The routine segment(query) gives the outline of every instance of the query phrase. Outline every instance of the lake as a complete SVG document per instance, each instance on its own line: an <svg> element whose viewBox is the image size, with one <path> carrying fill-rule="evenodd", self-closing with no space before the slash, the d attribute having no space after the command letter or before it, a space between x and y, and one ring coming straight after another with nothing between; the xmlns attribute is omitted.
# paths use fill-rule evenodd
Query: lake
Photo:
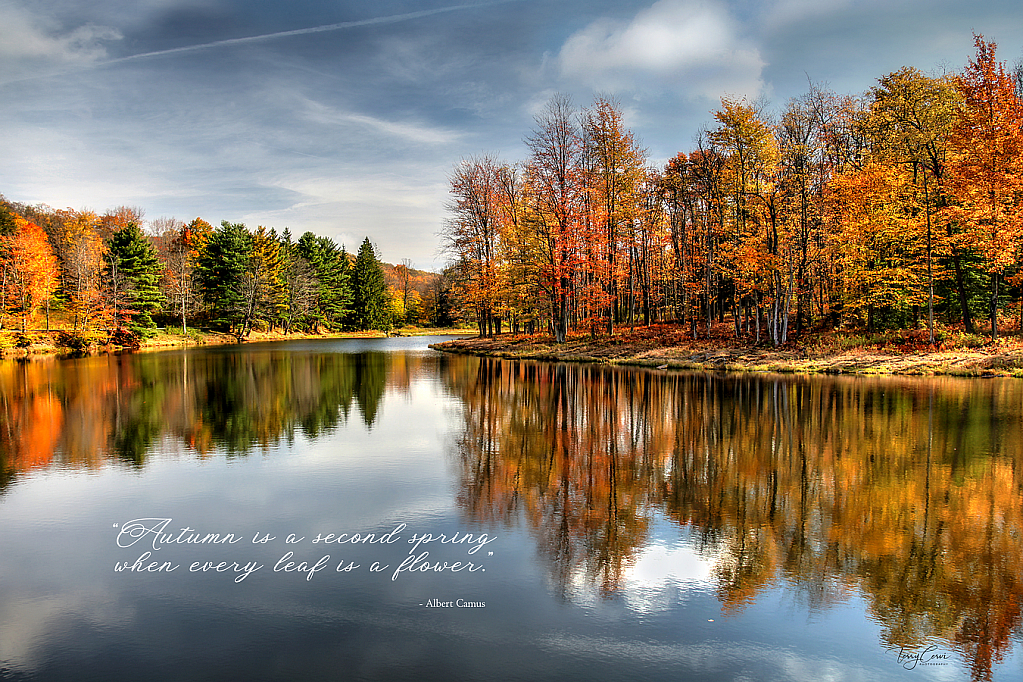
<svg viewBox="0 0 1023 682"><path fill-rule="evenodd" d="M1023 383L1016 379L787 376L684 372L487 359L442 354L426 348L436 337L288 342L79 358L0 362L0 680L869 680L1023 680Z"/></svg>

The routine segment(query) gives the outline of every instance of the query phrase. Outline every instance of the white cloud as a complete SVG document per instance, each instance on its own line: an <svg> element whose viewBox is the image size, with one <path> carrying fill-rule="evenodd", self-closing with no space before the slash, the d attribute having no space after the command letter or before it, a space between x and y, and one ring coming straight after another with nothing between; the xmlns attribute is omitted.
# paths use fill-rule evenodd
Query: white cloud
<svg viewBox="0 0 1023 682"><path fill-rule="evenodd" d="M421 144L438 145L450 143L459 137L458 133L443 129L415 123L390 121L368 115L343 112L307 98L303 98L306 119L316 123L331 126L354 127L364 132L368 131L384 137Z"/></svg>
<svg viewBox="0 0 1023 682"><path fill-rule="evenodd" d="M63 31L20 7L7 3L0 3L0 71L5 82L46 74L56 69L90 64L105 58L107 54L104 42L122 39L121 34L114 28L89 24L67 31Z"/></svg>
<svg viewBox="0 0 1023 682"><path fill-rule="evenodd" d="M624 90L683 88L691 94L716 97L724 93L753 96L762 90L761 72L765 64L755 46L747 43L737 35L735 24L725 9L715 4L698 0L660 0L627 22L599 19L569 37L561 49L556 61L562 76L579 81L597 89Z"/></svg>

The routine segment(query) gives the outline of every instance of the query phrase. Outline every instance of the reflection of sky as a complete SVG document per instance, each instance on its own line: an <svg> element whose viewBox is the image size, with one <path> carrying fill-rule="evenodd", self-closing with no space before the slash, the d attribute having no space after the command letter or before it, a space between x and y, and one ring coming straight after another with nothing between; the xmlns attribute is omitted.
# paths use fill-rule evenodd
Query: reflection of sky
<svg viewBox="0 0 1023 682"><path fill-rule="evenodd" d="M677 524L671 524L658 517L653 524L652 539L640 552L626 574L623 596L630 609L639 613L646 613L673 609L686 601L691 591L713 589L713 567L716 558L712 552L698 553L685 531L680 531Z"/></svg>

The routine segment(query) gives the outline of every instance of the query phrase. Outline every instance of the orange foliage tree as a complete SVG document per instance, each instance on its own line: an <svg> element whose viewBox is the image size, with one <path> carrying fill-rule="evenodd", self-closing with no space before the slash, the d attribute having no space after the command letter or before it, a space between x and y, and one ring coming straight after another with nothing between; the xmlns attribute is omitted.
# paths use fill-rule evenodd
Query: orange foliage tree
<svg viewBox="0 0 1023 682"><path fill-rule="evenodd" d="M541 286L549 302L551 323L556 341L561 344L566 338L576 289L583 235L580 228L585 200L585 188L582 165L583 143L574 108L567 96L555 96L535 119L536 127L526 141L531 154L526 173L531 203L528 221L539 242Z"/></svg>
<svg viewBox="0 0 1023 682"><path fill-rule="evenodd" d="M0 244L6 263L5 297L7 304L21 316L22 332L27 331L28 321L34 312L53 295L57 288L57 260L44 232L39 226L15 215L15 231L11 236L0 237Z"/></svg>
<svg viewBox="0 0 1023 682"><path fill-rule="evenodd" d="M638 203L640 186L644 178L645 151L639 148L633 133L624 126L621 108L617 101L599 96L593 106L583 117L585 178L587 191L588 229L586 234L584 264L591 276L596 289L588 293L594 308L602 311L607 334L613 334L615 321L621 319L619 308L619 288L624 277L620 254L627 245L627 231L641 212Z"/></svg>
<svg viewBox="0 0 1023 682"><path fill-rule="evenodd" d="M498 198L501 164L492 156L464 159L453 171L450 181L454 200L449 208L452 216L448 222L446 232L447 248L458 259L460 274L459 286L463 299L474 311L480 336L489 336L495 331L498 277L498 247L500 224Z"/></svg>
<svg viewBox="0 0 1023 682"><path fill-rule="evenodd" d="M956 203L947 209L948 218L965 226L985 261L985 267L991 278L990 316L992 339L997 338L999 282L1017 259L1023 228L1021 197L1023 193L1023 106L1016 91L1014 78L995 57L996 44L975 35L976 55L969 62L964 72L955 79L964 103L959 118L951 133L949 142L951 150L949 190Z"/></svg>

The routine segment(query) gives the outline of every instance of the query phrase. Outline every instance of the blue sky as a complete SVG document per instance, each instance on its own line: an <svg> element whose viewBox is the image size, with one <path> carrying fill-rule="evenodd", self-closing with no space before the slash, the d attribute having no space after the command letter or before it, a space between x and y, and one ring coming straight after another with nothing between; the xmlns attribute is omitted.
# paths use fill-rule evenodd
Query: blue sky
<svg viewBox="0 0 1023 682"><path fill-rule="evenodd" d="M910 0L861 1L779 0L774 2L691 0L508 0L495 2L306 0L247 2L236 0L0 0L0 192L10 200L99 211L126 204L145 208L147 218L226 220L330 236L354 250L368 234L389 263L408 258L419 268L436 269L444 263L437 236L444 223L448 174L461 157L490 152L510 161L523 159L534 116L554 92L568 93L579 107L588 105L597 92L616 96L655 166L692 144L693 135L710 121L722 95L765 97L774 111L805 92L810 81L850 95L867 90L879 77L908 64L933 73L960 69L972 53L974 31L999 44L998 58L1015 64L1023 53L1023 14L1014 0L975 3Z"/></svg>

